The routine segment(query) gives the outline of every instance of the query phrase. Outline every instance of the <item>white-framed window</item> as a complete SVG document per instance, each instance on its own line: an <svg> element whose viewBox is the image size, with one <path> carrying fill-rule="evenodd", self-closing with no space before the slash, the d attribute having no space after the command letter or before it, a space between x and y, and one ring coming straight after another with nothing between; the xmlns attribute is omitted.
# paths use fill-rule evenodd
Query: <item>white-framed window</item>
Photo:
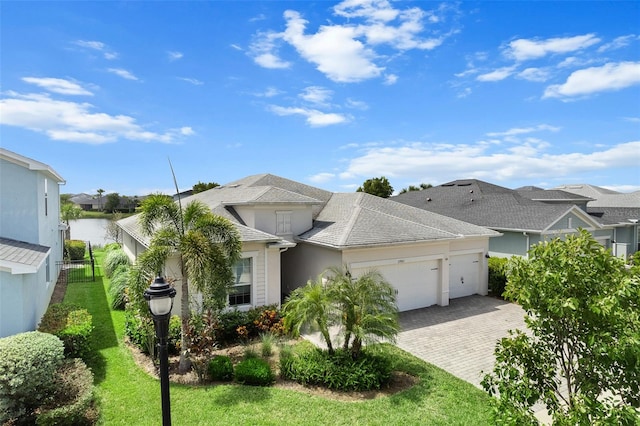
<svg viewBox="0 0 640 426"><path fill-rule="evenodd" d="M235 279L235 283L229 292L228 301L229 299L229 306L234 307L253 304L252 297L254 285L254 256L249 256L241 259L237 262L234 268Z"/></svg>
<svg viewBox="0 0 640 426"><path fill-rule="evenodd" d="M44 180L44 204L45 216L48 216L48 180L46 177Z"/></svg>
<svg viewBox="0 0 640 426"><path fill-rule="evenodd" d="M292 213L291 211L276 211L276 235L288 234L292 233L291 229Z"/></svg>
<svg viewBox="0 0 640 426"><path fill-rule="evenodd" d="M572 229L573 227L573 219L572 217L568 217L568 229Z"/></svg>

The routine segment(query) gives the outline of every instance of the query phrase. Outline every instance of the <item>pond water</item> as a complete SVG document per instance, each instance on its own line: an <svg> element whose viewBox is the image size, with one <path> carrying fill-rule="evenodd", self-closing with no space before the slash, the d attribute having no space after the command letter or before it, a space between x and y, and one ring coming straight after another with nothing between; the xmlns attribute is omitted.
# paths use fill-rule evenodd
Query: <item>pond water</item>
<svg viewBox="0 0 640 426"><path fill-rule="evenodd" d="M70 231L71 239L74 239L86 241L90 241L92 246L103 246L114 241L106 238L106 230L110 220L101 218L102 219L82 219L70 221Z"/></svg>

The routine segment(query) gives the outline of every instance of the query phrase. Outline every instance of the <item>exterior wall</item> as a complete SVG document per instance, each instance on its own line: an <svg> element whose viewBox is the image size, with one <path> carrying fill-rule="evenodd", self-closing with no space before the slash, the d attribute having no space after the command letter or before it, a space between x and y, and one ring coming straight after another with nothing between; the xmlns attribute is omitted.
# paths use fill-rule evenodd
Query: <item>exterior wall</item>
<svg viewBox="0 0 640 426"><path fill-rule="evenodd" d="M282 259L282 292L284 296L288 295L294 289L305 285L307 281L315 279L329 267L339 267L343 265L342 255L339 251L324 247L303 243L299 243L296 247L289 249L281 255Z"/></svg>
<svg viewBox="0 0 640 426"><path fill-rule="evenodd" d="M248 226L277 236L276 227L276 212L285 211L291 212L291 235L299 235L306 231L312 227L312 210L311 206L305 206L283 205L281 206L265 208L252 206L248 207L235 207L236 210Z"/></svg>
<svg viewBox="0 0 640 426"><path fill-rule="evenodd" d="M279 248L271 248L265 247L264 250L266 259L265 260L266 294L265 301L265 305L275 304L280 305L282 300L281 277L281 253Z"/></svg>
<svg viewBox="0 0 640 426"><path fill-rule="evenodd" d="M539 236L527 234L529 235L525 235L521 232L504 231L500 230L503 235L499 237L489 238L489 254L494 257L510 257L514 255L526 256L529 248L532 236L536 241Z"/></svg>
<svg viewBox="0 0 640 426"><path fill-rule="evenodd" d="M40 243L38 219L41 211L37 201L44 196L38 181L38 173L0 158L0 231L3 237L20 241L24 241L36 244Z"/></svg>
<svg viewBox="0 0 640 426"><path fill-rule="evenodd" d="M549 231L557 231L563 233L572 232L578 228L589 229L593 229L593 224L587 222L573 213L569 213L563 217L555 223L549 228Z"/></svg>

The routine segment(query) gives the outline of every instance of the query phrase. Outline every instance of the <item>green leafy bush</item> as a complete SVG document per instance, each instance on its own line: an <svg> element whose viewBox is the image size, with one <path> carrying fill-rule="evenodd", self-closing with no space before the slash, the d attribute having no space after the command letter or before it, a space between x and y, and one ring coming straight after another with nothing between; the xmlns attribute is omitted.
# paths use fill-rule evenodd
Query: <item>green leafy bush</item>
<svg viewBox="0 0 640 426"><path fill-rule="evenodd" d="M154 352L155 333L154 326L152 319L141 315L131 310L127 310L125 313L125 318L124 331L130 342L141 350L143 353L152 355Z"/></svg>
<svg viewBox="0 0 640 426"><path fill-rule="evenodd" d="M175 315L170 318L169 324L168 347L169 354L176 355L180 354L181 344L181 319L179 316Z"/></svg>
<svg viewBox="0 0 640 426"><path fill-rule="evenodd" d="M86 247L86 243L81 240L66 240L64 243L64 258L72 261L83 260L85 255Z"/></svg>
<svg viewBox="0 0 640 426"><path fill-rule="evenodd" d="M292 346L288 344L280 346L279 353L279 367L280 375L283 379L294 380L293 367L294 369L294 351Z"/></svg>
<svg viewBox="0 0 640 426"><path fill-rule="evenodd" d="M270 333L264 333L260 335L260 343L261 353L263 357L270 357L273 353L273 346L275 342L275 336Z"/></svg>
<svg viewBox="0 0 640 426"><path fill-rule="evenodd" d="M488 259L488 285L490 293L494 296L501 297L505 290L507 281L507 270L508 258L503 258L492 257Z"/></svg>
<svg viewBox="0 0 640 426"><path fill-rule="evenodd" d="M61 340L53 335L36 331L23 333L0 339L0 395L0 424L8 423L13 419L17 419L14 424L29 424L33 419L33 410L40 406L53 396L55 389L54 378L58 369L62 364L64 359L64 346Z"/></svg>
<svg viewBox="0 0 640 426"><path fill-rule="evenodd" d="M129 286L129 276L130 266L128 265L119 265L115 270L110 280L109 292L112 310L123 310L125 307L128 300L127 294L127 290Z"/></svg>
<svg viewBox="0 0 640 426"><path fill-rule="evenodd" d="M208 372L209 376L212 380L219 381L229 381L233 380L234 371L233 366L231 359L227 356L219 355L210 360L208 366Z"/></svg>
<svg viewBox="0 0 640 426"><path fill-rule="evenodd" d="M55 335L63 341L65 357L74 358L78 357L82 358L88 355L91 350L90 338L93 328L92 321L92 317L87 310L76 305L63 303L59 303L50 305L39 324L38 331Z"/></svg>
<svg viewBox="0 0 640 426"><path fill-rule="evenodd" d="M250 329L252 325L252 322L249 317L247 312L236 310L226 312L223 312L218 315L218 323L216 334L216 340L219 344L224 345L232 344L238 342L240 337L237 330L242 327L246 330Z"/></svg>
<svg viewBox="0 0 640 426"><path fill-rule="evenodd" d="M35 424L45 426L76 426L93 425L98 421L98 411L95 405L93 374L81 359L73 359L64 361L53 379L56 391L51 401L39 409Z"/></svg>
<svg viewBox="0 0 640 426"><path fill-rule="evenodd" d="M115 272L118 267L123 265L130 266L130 259L122 249L114 249L106 252L103 262L103 267L104 273L109 279L113 276Z"/></svg>
<svg viewBox="0 0 640 426"><path fill-rule="evenodd" d="M280 358L280 369L282 377L296 381L302 384L320 385L330 389L345 391L362 391L379 389L388 383L391 377L392 369L392 363L390 359L379 353L363 351L357 359L353 359L351 352L339 349L332 355L327 351L314 348L310 350L305 350L292 354L286 354Z"/></svg>
<svg viewBox="0 0 640 426"><path fill-rule="evenodd" d="M275 376L268 362L260 358L250 358L242 361L236 365L235 372L235 380L240 383L247 385L260 386L267 386L271 384L275 381Z"/></svg>

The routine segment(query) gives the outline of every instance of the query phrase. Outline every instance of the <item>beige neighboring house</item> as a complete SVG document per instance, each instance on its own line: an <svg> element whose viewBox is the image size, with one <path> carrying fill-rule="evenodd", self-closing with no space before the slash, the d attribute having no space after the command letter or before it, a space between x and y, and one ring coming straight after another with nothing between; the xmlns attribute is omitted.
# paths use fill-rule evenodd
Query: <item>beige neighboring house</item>
<svg viewBox="0 0 640 426"><path fill-rule="evenodd" d="M60 221L60 186L65 180L52 168L48 165L5 149L0 148L0 338L23 332L35 330L49 304L58 276L57 262L62 261L65 224Z"/></svg>
<svg viewBox="0 0 640 426"><path fill-rule="evenodd" d="M396 288L399 309L403 311L437 304L446 306L451 298L487 293L487 255L490 238L501 235L488 229L364 193L334 193L270 174L261 174L248 177L183 199L183 205L192 200L198 200L208 205L214 213L225 217L234 223L240 233L243 245L242 259L236 267L237 280L228 302L230 308L246 309L267 304L280 304L289 293L333 266L345 266L356 276L370 269L376 269ZM150 240L141 234L136 215L117 222L123 232L123 249L133 260L148 247ZM168 261L164 272L169 278L180 279L179 264L175 256Z"/></svg>

